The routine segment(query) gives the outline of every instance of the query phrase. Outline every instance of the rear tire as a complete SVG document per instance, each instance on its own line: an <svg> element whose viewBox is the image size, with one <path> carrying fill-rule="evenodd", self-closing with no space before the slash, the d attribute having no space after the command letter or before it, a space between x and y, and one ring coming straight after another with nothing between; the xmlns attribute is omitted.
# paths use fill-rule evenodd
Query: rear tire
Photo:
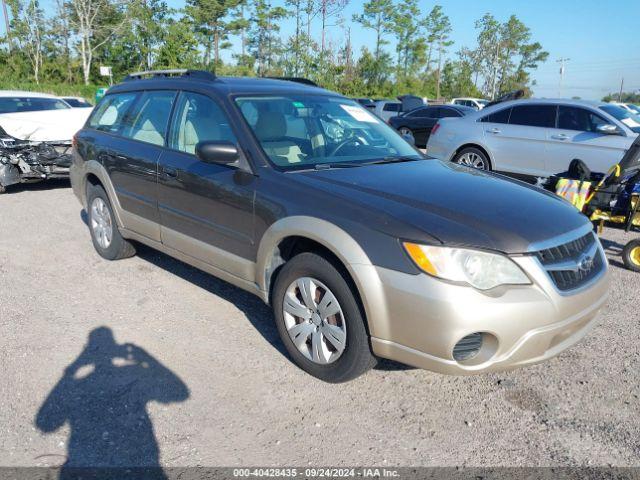
<svg viewBox="0 0 640 480"><path fill-rule="evenodd" d="M108 260L116 260L132 257L135 253L135 247L120 234L110 201L105 191L101 186L89 184L87 188L88 222L91 236L94 247L100 256Z"/></svg>
<svg viewBox="0 0 640 480"><path fill-rule="evenodd" d="M481 170L490 171L492 170L490 159L488 157L483 151L475 147L466 147L457 153L454 157L452 161L459 164Z"/></svg>
<svg viewBox="0 0 640 480"><path fill-rule="evenodd" d="M377 362L371 351L364 318L355 295L345 278L333 264L321 256L314 253L303 253L294 257L283 266L276 279L273 290L272 302L276 324L282 341L292 360L304 371L326 382L339 383L354 379L372 368Z"/></svg>
<svg viewBox="0 0 640 480"><path fill-rule="evenodd" d="M626 268L632 271L636 272L640 272L640 240L632 240L626 244L623 250L622 254L623 262Z"/></svg>

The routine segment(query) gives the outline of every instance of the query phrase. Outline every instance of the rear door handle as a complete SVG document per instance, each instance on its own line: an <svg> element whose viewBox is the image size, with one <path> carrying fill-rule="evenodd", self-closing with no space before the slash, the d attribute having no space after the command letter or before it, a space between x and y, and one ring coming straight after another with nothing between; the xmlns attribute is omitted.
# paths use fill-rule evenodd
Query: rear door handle
<svg viewBox="0 0 640 480"><path fill-rule="evenodd" d="M564 141L564 140L568 140L569 138L567 135L563 134L559 134L555 135L552 135L551 138L554 139Z"/></svg>
<svg viewBox="0 0 640 480"><path fill-rule="evenodd" d="M500 134L501 132L501 130L497 128L493 128L488 132L495 134Z"/></svg>

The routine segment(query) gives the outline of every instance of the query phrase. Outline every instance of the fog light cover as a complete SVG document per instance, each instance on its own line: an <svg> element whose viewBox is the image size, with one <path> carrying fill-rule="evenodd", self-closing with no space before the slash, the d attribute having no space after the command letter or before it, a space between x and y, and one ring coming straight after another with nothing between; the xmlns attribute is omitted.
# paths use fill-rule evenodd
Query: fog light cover
<svg viewBox="0 0 640 480"><path fill-rule="evenodd" d="M482 346L483 340L483 336L481 332L476 332L462 338L454 347L453 352L453 358L459 362L469 360L477 356Z"/></svg>

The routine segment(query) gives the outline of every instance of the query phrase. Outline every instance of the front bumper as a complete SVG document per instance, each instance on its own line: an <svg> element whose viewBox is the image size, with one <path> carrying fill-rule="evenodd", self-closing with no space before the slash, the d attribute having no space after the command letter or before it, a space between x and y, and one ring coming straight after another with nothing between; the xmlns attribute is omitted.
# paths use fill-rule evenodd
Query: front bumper
<svg viewBox="0 0 640 480"><path fill-rule="evenodd" d="M586 286L569 294L560 292L533 255L513 258L533 280L533 285L514 287L501 287L485 293L469 287L450 284L424 274L412 275L375 267L375 276L380 281L375 299L369 303L365 298L374 354L439 373L460 375L503 370L540 362L552 357L579 341L593 327L598 312L607 298L609 283L608 266ZM455 344L464 337L475 332L482 332L486 338L478 355L470 360L457 361L452 357Z"/></svg>

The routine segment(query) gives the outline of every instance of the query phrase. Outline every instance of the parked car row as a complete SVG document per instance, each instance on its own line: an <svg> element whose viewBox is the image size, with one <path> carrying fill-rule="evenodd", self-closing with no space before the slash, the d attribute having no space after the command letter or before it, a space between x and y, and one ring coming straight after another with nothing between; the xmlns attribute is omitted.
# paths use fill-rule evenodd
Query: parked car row
<svg viewBox="0 0 640 480"><path fill-rule="evenodd" d="M605 172L619 161L640 131L640 116L613 104L578 100L551 100L532 99L504 102L455 119L442 119L438 121L437 131L430 136L427 147L429 155L445 161L452 161L486 170L492 170L531 177L546 177L565 170L571 161L576 158L583 160L592 171Z"/></svg>
<svg viewBox="0 0 640 480"><path fill-rule="evenodd" d="M401 133L403 136L412 138L415 145L421 148L426 147L428 140L433 128L440 119L447 118L457 118L476 111L472 107L457 105L433 105L418 108L394 117L390 118L388 123Z"/></svg>

